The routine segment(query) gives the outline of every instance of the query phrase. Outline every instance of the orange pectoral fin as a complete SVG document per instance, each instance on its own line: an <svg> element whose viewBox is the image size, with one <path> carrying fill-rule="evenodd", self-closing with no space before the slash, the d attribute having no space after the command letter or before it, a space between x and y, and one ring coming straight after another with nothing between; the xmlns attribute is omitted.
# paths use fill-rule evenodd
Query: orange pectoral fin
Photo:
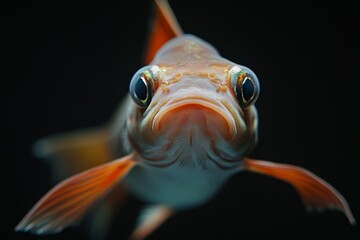
<svg viewBox="0 0 360 240"><path fill-rule="evenodd" d="M18 231L30 231L39 234L49 234L58 232L68 226L76 224L79 221L86 211L99 197L105 193L129 172L135 164L133 155L129 155L124 157L85 171L63 181L58 184L37 203L15 228Z"/></svg>
<svg viewBox="0 0 360 240"><path fill-rule="evenodd" d="M151 28L149 36L147 49L145 59L145 64L149 64L152 60L159 49L162 45L171 39L182 34L183 32L171 8L166 0L155 0L156 9L154 19Z"/></svg>
<svg viewBox="0 0 360 240"><path fill-rule="evenodd" d="M265 161L257 160L246 158L245 161L245 165L248 170L271 176L290 183L296 188L302 198L307 210L310 211L314 209L318 210L322 210L326 208L333 209L337 209L341 211L345 214L352 225L356 224L356 221L353 216L347 202L342 195L329 184L309 171L300 167L285 164L281 164Z"/></svg>

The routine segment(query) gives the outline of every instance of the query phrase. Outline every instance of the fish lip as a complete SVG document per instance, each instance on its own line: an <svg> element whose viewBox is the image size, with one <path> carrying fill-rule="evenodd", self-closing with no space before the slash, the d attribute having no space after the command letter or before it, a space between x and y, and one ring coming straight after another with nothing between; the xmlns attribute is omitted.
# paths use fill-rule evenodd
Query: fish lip
<svg viewBox="0 0 360 240"><path fill-rule="evenodd" d="M161 106L159 110L155 115L152 122L152 128L154 132L159 131L162 117L163 117L170 112L188 105L196 105L204 107L216 113L224 119L227 124L228 133L231 139L234 139L237 134L237 127L236 122L229 109L219 100L210 98L207 96L201 96L197 95L197 96L182 97L178 99L174 98L169 101L162 106Z"/></svg>

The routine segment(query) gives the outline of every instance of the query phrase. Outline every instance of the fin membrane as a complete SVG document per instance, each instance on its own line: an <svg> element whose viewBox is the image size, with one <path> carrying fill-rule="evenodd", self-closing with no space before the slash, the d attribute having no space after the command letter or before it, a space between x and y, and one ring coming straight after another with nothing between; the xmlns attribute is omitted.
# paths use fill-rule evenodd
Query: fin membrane
<svg viewBox="0 0 360 240"><path fill-rule="evenodd" d="M57 182L85 170L102 164L112 159L109 141L109 136L108 129L104 127L96 128L87 129L66 133L57 134L52 136L46 137L37 141L33 146L33 153L39 158L46 160L51 166L54 180Z"/></svg>
<svg viewBox="0 0 360 240"><path fill-rule="evenodd" d="M170 217L171 217L174 213L172 209L166 206L162 205L154 205L145 208L139 217L136 229L134 231L130 238L133 240L141 240L148 236L153 232Z"/></svg>
<svg viewBox="0 0 360 240"><path fill-rule="evenodd" d="M348 204L342 195L329 184L309 171L300 167L285 164L281 164L265 161L257 160L246 158L245 163L246 169L255 172L264 174L287 182L293 185L297 190L301 196L307 210L310 211L315 209L320 211L327 208L341 210L346 216L351 224L357 223L352 214Z"/></svg>
<svg viewBox="0 0 360 240"><path fill-rule="evenodd" d="M171 39L175 37L184 34L171 8L166 0L155 0L156 9L154 19L150 31L145 59L144 58L145 64L149 64L152 60L159 49L162 45Z"/></svg>
<svg viewBox="0 0 360 240"><path fill-rule="evenodd" d="M49 234L58 232L68 226L78 223L84 214L88 209L99 197L103 195L130 171L135 164L132 154L119 159L88 170L63 181L58 184L39 201L16 227L15 230L20 231L28 231L40 234Z"/></svg>
<svg viewBox="0 0 360 240"><path fill-rule="evenodd" d="M90 215L89 214L90 219L84 223L84 228L89 229L88 233L91 239L96 240L103 240L108 239L109 230L118 210L123 203L127 200L127 193L126 189L124 185L120 183L111 190L111 194L108 194L101 199L101 203L97 205L94 209L92 209Z"/></svg>

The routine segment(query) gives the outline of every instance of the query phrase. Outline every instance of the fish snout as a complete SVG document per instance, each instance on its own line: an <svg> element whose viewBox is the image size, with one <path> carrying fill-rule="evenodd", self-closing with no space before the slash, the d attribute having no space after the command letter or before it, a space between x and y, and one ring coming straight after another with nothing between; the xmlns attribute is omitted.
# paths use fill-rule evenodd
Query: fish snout
<svg viewBox="0 0 360 240"><path fill-rule="evenodd" d="M221 101L203 94L189 94L189 97L174 98L168 101L165 105L161 106L154 118L152 124L152 128L154 132L160 132L170 130L175 128L181 131L181 129L192 129L199 130L208 137L214 136L214 132L224 136L227 139L233 139L237 134L237 129L236 122L230 111L227 108Z"/></svg>

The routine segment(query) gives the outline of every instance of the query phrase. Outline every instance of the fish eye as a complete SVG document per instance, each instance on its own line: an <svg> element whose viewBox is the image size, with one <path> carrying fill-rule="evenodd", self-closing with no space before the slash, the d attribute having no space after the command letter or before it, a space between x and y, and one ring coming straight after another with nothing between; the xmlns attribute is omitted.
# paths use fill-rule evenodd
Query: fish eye
<svg viewBox="0 0 360 240"><path fill-rule="evenodd" d="M255 102L259 94L259 90L260 90L258 81L256 76L250 69L243 67L236 67L238 66L231 68L230 72L232 75L231 83L235 94L239 103L242 108L246 108L247 107Z"/></svg>
<svg viewBox="0 0 360 240"><path fill-rule="evenodd" d="M144 69L140 69L133 77L130 83L130 94L133 100L139 107L143 108L147 107L150 103L153 95L153 90L154 80L151 71Z"/></svg>

